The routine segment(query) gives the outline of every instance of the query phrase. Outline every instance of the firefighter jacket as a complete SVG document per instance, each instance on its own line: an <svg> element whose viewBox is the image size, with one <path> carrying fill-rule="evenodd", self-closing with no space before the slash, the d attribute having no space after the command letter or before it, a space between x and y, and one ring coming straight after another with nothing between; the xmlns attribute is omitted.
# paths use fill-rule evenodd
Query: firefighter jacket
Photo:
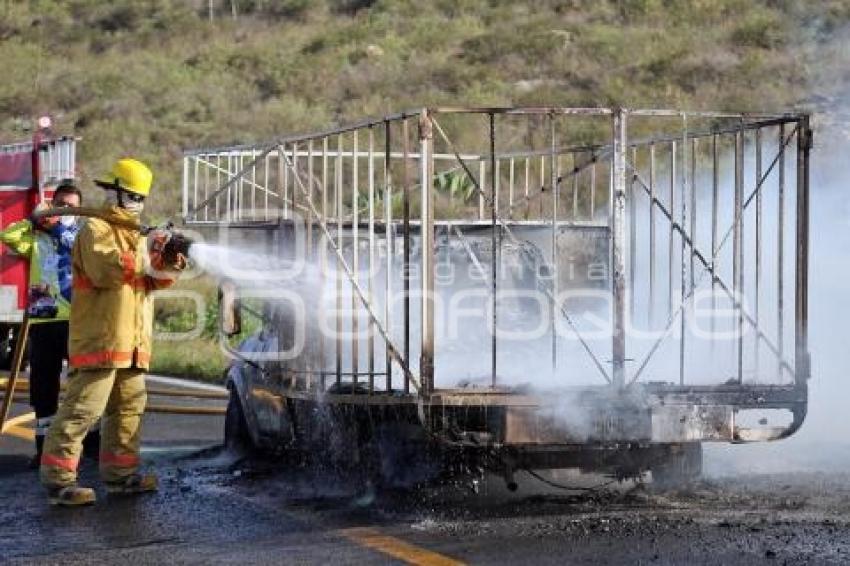
<svg viewBox="0 0 850 566"><path fill-rule="evenodd" d="M69 225L58 223L48 229L40 229L35 227L32 221L26 219L12 224L0 232L0 241L20 256L29 259L29 272L27 309L32 323L50 322L60 320L68 320L72 290L71 251L76 237L80 229L80 222Z"/></svg>
<svg viewBox="0 0 850 566"><path fill-rule="evenodd" d="M74 368L149 368L151 354L153 323L153 291L171 286L182 266L176 266L166 272L152 270L145 239L138 230L127 227L127 223L138 222L137 217L119 207L105 206L103 218L90 218L80 230L72 255L74 293L71 307L69 356L70 366ZM163 267L158 256L154 264Z"/></svg>

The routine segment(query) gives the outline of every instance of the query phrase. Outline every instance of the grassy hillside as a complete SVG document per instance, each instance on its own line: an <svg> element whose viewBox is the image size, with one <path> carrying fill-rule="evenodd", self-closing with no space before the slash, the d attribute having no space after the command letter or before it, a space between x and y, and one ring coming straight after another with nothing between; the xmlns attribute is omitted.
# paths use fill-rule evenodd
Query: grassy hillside
<svg viewBox="0 0 850 566"><path fill-rule="evenodd" d="M266 139L278 133L300 131L424 104L496 104L633 105L728 109L773 109L791 105L807 92L811 46L829 40L850 21L850 0L488 0L436 0L429 2L390 0L215 0L212 22L206 0L33 0L0 2L0 57L5 74L0 96L0 140L25 138L21 124L45 111L54 115L59 131L82 136L80 163L84 179L93 175L120 154L134 154L153 164L159 184L152 206L157 215L173 215L179 183L179 154L182 147Z"/></svg>
<svg viewBox="0 0 850 566"><path fill-rule="evenodd" d="M178 201L181 148L270 139L277 134L311 130L364 117L431 104L486 105L665 106L694 109L767 110L788 108L812 93L812 83L845 82L841 37L850 19L850 0L434 0L214 0L211 20L208 0L0 0L0 57L4 77L0 93L0 142L27 138L24 126L39 114L50 113L60 133L80 136L79 168L85 182L121 155L135 155L153 165L157 186L148 211L155 219L176 214ZM225 360L209 331L191 343L159 341L154 360L154 370L217 379ZM177 304L158 306L157 321L160 330L181 331L198 324ZM213 297L213 290L195 282L182 283ZM204 325L212 328L214 312L207 312Z"/></svg>

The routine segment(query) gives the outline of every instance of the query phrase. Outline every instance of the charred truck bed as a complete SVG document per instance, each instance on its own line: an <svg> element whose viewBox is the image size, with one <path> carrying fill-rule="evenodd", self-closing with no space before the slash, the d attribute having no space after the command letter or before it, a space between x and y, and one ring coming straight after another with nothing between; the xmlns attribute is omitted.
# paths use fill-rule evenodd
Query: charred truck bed
<svg viewBox="0 0 850 566"><path fill-rule="evenodd" d="M807 115L707 113L656 110L548 108L425 108L312 134L287 136L266 144L189 150L184 153L183 217L205 242L262 258L261 267L240 265L238 253L222 260L224 318L234 360L227 377L252 443L340 454L353 462L364 462L376 453L412 462L416 454L435 456L438 461L499 470L509 481L513 470L576 467L629 476L651 468L655 478L699 474L700 442L771 441L792 435L805 420L810 362L807 343L809 153L812 138Z"/></svg>

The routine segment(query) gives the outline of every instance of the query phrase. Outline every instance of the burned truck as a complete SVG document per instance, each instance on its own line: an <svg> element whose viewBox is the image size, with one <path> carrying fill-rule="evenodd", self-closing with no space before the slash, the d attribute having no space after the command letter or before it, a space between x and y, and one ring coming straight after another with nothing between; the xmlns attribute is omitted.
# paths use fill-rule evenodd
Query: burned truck
<svg viewBox="0 0 850 566"><path fill-rule="evenodd" d="M656 482L680 482L700 475L703 442L775 441L793 434L805 420L810 362L807 344L809 158L812 136L807 115L598 108L506 108L423 108L311 134L285 136L268 143L188 150L184 153L182 213L186 224L204 235L208 249L231 250L215 261L224 274L221 296L222 344L233 358L226 377L231 396L226 426L227 442L305 453L354 466L387 481L410 480L410 470L495 472L515 489L517 472L570 468L599 471L623 478L650 472Z"/></svg>

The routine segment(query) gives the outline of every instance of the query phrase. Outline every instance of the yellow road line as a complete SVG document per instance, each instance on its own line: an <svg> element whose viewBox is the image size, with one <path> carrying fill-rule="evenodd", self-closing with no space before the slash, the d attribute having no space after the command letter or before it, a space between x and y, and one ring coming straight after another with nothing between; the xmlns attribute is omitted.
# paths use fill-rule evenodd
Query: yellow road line
<svg viewBox="0 0 850 566"><path fill-rule="evenodd" d="M3 431L8 427L18 426L25 423L35 420L35 412L29 412L6 420L3 426Z"/></svg>
<svg viewBox="0 0 850 566"><path fill-rule="evenodd" d="M410 564L422 566L459 566L465 563L408 543L394 537L382 534L374 528L363 527L344 529L338 531L342 536L357 544L377 551Z"/></svg>
<svg viewBox="0 0 850 566"><path fill-rule="evenodd" d="M22 426L24 424L33 421L35 418L35 412L29 412L9 419L4 423L2 433L29 441L33 441L35 436L34 430L30 428Z"/></svg>
<svg viewBox="0 0 850 566"><path fill-rule="evenodd" d="M22 439L30 441L34 441L35 437L35 433L33 429L23 427L19 426L4 427L3 434L13 436Z"/></svg>

